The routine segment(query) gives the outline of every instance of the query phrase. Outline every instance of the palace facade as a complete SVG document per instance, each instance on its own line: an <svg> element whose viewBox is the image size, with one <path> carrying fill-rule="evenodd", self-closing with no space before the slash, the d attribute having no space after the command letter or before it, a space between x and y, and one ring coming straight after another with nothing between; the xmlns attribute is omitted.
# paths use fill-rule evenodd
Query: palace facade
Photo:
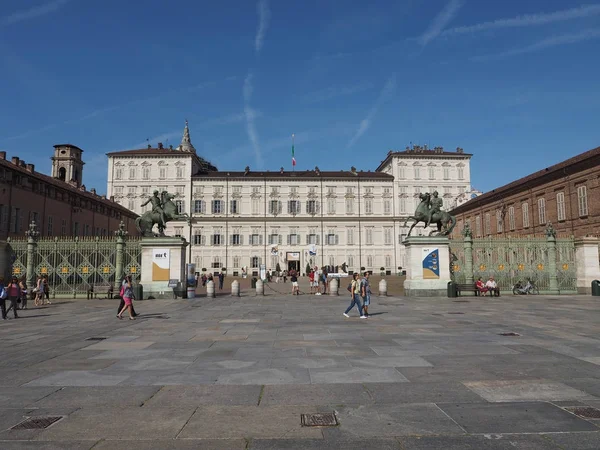
<svg viewBox="0 0 600 450"><path fill-rule="evenodd" d="M547 224L551 222L557 233L581 237L598 234L600 230L600 147L597 147L488 192L457 207L450 212L457 217L458 224L454 233L460 233L465 224L469 224L475 238L499 235L526 235L543 234Z"/></svg>
<svg viewBox="0 0 600 450"><path fill-rule="evenodd" d="M196 270L220 271L224 266L229 274L237 274L247 267L250 273L258 271L262 263L270 270L295 268L303 272L307 265L341 265L345 262L352 272L364 267L377 273L382 268L392 274L405 265L405 254L402 242L411 223L404 227L404 221L418 206L420 192L437 190L447 206L454 203L456 197L470 191L470 155L459 148L453 153L440 148L415 147L400 151L390 151L375 171L351 168L341 171L330 171L317 168L305 171L284 171L252 170L249 166L242 171L220 170L198 155L191 141L189 129L186 122L181 146L166 148L161 144L143 149L119 151L108 154L108 194L125 207L141 215L151 206L140 207L155 190L172 192L180 211L189 214L190 221L169 222L166 234L184 236L191 244L188 250L188 261L196 264Z"/></svg>

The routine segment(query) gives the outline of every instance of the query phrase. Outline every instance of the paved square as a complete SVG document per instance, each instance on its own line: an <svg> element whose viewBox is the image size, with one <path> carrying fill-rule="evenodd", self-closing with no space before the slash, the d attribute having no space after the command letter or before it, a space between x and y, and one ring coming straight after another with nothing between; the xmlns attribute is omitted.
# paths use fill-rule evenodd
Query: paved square
<svg viewBox="0 0 600 450"><path fill-rule="evenodd" d="M346 297L273 295L262 297L247 295L237 298L138 301L136 308L141 315L137 321L115 319L115 300L57 300L52 305L23 311L20 319L0 322L0 338L4 344L0 364L0 448L5 449L255 449L595 449L600 448L600 421L580 418L563 409L569 406L600 406L600 304L592 296L469 298L469 303L456 303L449 299L372 298L371 319L343 318L342 313L348 303ZM300 414L335 411L340 424L334 428L302 427ZM59 414L65 418L44 430L9 430L24 418ZM521 336L500 336L509 330ZM91 337L105 337L102 341L87 341Z"/></svg>

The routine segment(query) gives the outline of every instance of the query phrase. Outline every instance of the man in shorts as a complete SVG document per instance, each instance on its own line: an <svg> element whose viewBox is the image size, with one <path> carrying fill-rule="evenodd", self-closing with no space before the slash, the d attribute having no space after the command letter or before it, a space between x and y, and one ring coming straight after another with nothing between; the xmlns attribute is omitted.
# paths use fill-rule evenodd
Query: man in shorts
<svg viewBox="0 0 600 450"><path fill-rule="evenodd" d="M315 293L314 292L314 286L315 274L314 270L311 270L309 274L310 293L311 294Z"/></svg>
<svg viewBox="0 0 600 450"><path fill-rule="evenodd" d="M292 284L292 295L297 294L295 295L299 295L299 288L297 274L295 270L294 270L290 272L290 276Z"/></svg>
<svg viewBox="0 0 600 450"><path fill-rule="evenodd" d="M361 281L361 285L360 289L361 293L361 296L363 300L363 311L365 316L369 317L368 308L370 304L371 291L369 281L369 276L370 276L369 272L365 271L363 279Z"/></svg>

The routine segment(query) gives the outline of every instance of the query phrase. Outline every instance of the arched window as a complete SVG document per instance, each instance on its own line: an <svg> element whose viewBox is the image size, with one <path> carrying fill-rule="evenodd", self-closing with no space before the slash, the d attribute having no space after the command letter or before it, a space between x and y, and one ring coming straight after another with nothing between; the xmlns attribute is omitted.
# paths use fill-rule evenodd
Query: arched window
<svg viewBox="0 0 600 450"><path fill-rule="evenodd" d="M58 176L60 180L65 181L66 179L66 170L64 167L60 167L58 172Z"/></svg>

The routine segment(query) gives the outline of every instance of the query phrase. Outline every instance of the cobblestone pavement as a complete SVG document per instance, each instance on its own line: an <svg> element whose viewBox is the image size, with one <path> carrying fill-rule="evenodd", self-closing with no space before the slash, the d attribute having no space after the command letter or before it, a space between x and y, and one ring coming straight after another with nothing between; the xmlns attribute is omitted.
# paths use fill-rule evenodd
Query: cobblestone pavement
<svg viewBox="0 0 600 450"><path fill-rule="evenodd" d="M441 299L373 298L370 319L341 316L349 300L345 297L272 295L261 297L139 301L136 307L141 315L136 321L116 319L117 300L62 300L45 307L21 311L21 319L0 321L0 449L264 449L555 449L600 449L600 418L585 418L575 415L600 409L600 301L594 297L520 297ZM339 425L331 427L302 427L301 414L336 412ZM28 417L55 416L61 419L44 429L11 429Z"/></svg>

